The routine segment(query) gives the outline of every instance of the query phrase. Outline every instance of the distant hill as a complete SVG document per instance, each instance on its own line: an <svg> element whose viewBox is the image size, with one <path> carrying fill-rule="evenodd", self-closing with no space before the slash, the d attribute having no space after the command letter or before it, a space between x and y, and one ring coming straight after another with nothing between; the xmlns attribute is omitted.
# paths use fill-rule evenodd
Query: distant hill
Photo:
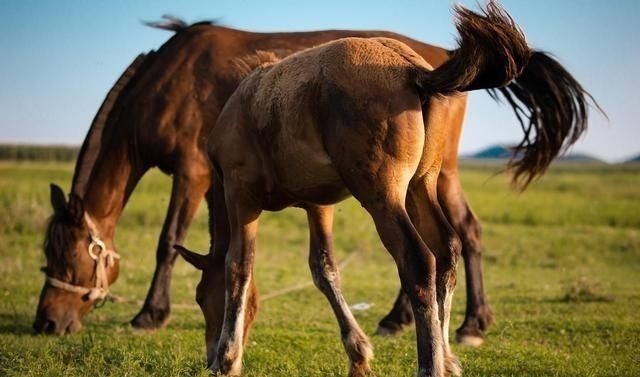
<svg viewBox="0 0 640 377"><path fill-rule="evenodd" d="M482 159L507 159L511 157L511 153L508 146L499 145L495 145L484 149L474 154L465 156L465 157L469 158Z"/></svg>
<svg viewBox="0 0 640 377"><path fill-rule="evenodd" d="M562 161L581 162L586 162L595 163L593 162L602 163L606 163L606 162L598 158L588 154L582 153L570 153L568 154L560 157L557 159Z"/></svg>
<svg viewBox="0 0 640 377"><path fill-rule="evenodd" d="M640 163L640 154L637 155L627 160L625 160L625 163Z"/></svg>
<svg viewBox="0 0 640 377"><path fill-rule="evenodd" d="M486 148L474 154L462 156L463 158L474 159L509 159L511 156L511 152L509 146L501 145L495 145ZM560 157L557 159L561 161L580 162L588 162L592 163L594 162L605 163L601 159L585 153L570 153ZM640 160L640 155L636 159Z"/></svg>

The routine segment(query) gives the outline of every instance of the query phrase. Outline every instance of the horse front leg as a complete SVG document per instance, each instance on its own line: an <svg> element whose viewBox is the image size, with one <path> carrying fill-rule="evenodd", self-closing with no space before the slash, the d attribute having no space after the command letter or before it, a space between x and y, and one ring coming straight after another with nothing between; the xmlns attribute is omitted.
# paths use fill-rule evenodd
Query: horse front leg
<svg viewBox="0 0 640 377"><path fill-rule="evenodd" d="M332 234L333 212L333 206L316 206L310 205L306 207L310 231L310 244L309 265L315 285L325 296L330 303L339 325L343 344L350 360L349 377L362 377L368 375L371 371L369 363L373 356L372 346L351 312L341 292L340 275L333 253Z"/></svg>
<svg viewBox="0 0 640 377"><path fill-rule="evenodd" d="M253 268L255 252L255 246L260 210L244 203L235 191L231 196L235 195L237 199L227 200L227 205L230 230L230 239L229 248L225 260L225 296L224 317L220 333L218 346L213 360L209 359L209 366L213 372L232 376L241 375L244 344L246 339L245 334L245 320L248 307L248 299L253 278Z"/></svg>
<svg viewBox="0 0 640 377"><path fill-rule="evenodd" d="M133 328L148 329L162 328L168 323L170 315L170 290L171 274L177 255L173 248L173 244L181 244L186 236L187 230L204 195L209 185L209 176L208 165L193 163L188 169L177 172L173 175L172 191L169 206L160 237L156 254L156 265L152 282L141 310L131 321Z"/></svg>
<svg viewBox="0 0 640 377"><path fill-rule="evenodd" d="M210 259L207 272L211 282L208 286L209 294L213 301L207 312L206 332L208 360L215 360L217 356L217 349L224 320L226 291L225 286L225 272L226 266L225 262L230 243L230 230L225 199L224 186L218 176L213 176L211 186L205 197L209 208L209 226L211 238L210 252L214 257ZM253 279L251 279L247 293L243 337L243 345L247 342L251 326L257 314L259 306L259 300L257 288Z"/></svg>

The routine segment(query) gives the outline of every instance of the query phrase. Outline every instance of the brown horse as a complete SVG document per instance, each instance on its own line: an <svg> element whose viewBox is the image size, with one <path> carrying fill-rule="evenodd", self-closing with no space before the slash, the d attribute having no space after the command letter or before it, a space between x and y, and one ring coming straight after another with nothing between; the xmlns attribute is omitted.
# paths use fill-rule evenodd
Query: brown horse
<svg viewBox="0 0 640 377"><path fill-rule="evenodd" d="M433 66L437 67L449 58L449 51L388 32L328 31L296 33L251 33L203 23L188 26L176 20L153 25L172 30L177 33L157 51L138 57L126 70L107 95L92 124L78 158L68 203L59 187L52 186L51 198L54 209L46 234L45 250L47 279L40 296L34 327L37 332L64 333L80 329L80 319L89 311L95 298L102 298L118 274L118 261L105 264L95 253L105 249L105 255L116 255L113 237L120 214L140 178L153 166L173 176L171 199L157 249L157 264L152 283L141 311L131 322L135 327L146 328L162 327L168 321L170 308L170 277L176 255L170 245L182 242L197 207L205 195L212 214L216 212L214 193L210 189L211 175L203 140L209 133L223 105L239 83L260 61L248 59L257 50L274 52L279 58L301 49L339 38L351 36L367 37L382 36L397 39L407 44ZM518 113L526 133L519 156L529 157L512 161L517 173L527 173L526 166L544 166L563 148L563 135L570 134L577 137L585 127L585 91L557 62L542 53L534 52L526 69L517 80L502 90ZM438 180L438 197L445 214L462 239L467 285L467 308L464 324L456 331L461 341L478 342L492 319L483 288L478 221L465 199L457 172L457 150L467 96L461 95L450 100L451 115L443 164ZM406 296L400 293L392 311L380 322L380 333L395 333L414 319ZM98 284L97 271L104 266L102 282ZM104 247L92 245L91 238L103 241ZM561 137L547 137L557 131ZM547 154L529 153L541 149ZM212 220L211 231L217 227Z"/></svg>
<svg viewBox="0 0 640 377"><path fill-rule="evenodd" d="M263 210L279 210L293 205L307 210L311 236L309 262L314 282L330 303L339 324L341 337L350 362L349 376L364 376L370 372L371 345L350 311L341 293L339 273L333 257L331 241L332 205L352 194L372 216L381 240L395 261L403 290L411 304L416 326L419 376L459 375L460 369L448 343L449 319L461 242L442 210L438 200L437 183L447 140L451 101L461 91L501 87L517 77L526 65L530 55L524 36L506 12L491 1L481 15L460 7L456 8L460 45L448 61L435 70L406 44L389 38L348 38L335 41L291 55L277 63L263 65L248 76L226 103L209 137L208 152L217 176L215 187L223 201L214 216L228 218L228 231L224 231L228 250L218 248L208 256L195 255L181 247L177 248L186 259L204 271L196 292L206 321L208 363L211 369L224 375L240 375L242 367L243 344L254 314L249 300L259 216ZM224 284L221 280L216 264L224 266Z"/></svg>

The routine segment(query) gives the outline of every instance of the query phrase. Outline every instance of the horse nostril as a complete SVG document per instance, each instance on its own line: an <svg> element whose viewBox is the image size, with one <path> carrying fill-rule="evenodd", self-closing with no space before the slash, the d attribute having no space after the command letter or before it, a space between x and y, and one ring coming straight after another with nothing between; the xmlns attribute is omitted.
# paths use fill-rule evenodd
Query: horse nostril
<svg viewBox="0 0 640 377"><path fill-rule="evenodd" d="M33 327L36 333L51 333L55 332L56 328L56 322L52 320L48 319L41 319L39 318L34 322Z"/></svg>
<svg viewBox="0 0 640 377"><path fill-rule="evenodd" d="M43 332L47 333L51 333L55 332L56 328L56 322L51 320L45 320L43 328Z"/></svg>

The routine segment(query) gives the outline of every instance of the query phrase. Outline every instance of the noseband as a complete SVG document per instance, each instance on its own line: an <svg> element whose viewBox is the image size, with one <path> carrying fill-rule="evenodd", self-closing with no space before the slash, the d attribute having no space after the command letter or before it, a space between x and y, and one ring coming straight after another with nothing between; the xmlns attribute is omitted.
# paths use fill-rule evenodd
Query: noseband
<svg viewBox="0 0 640 377"><path fill-rule="evenodd" d="M110 296L109 291L109 283L106 269L113 267L115 263L115 259L120 259L120 255L114 250L107 249L105 242L99 238L96 226L85 211L85 220L88 226L91 240L87 250L90 257L96 261L95 270L96 280L95 287L91 288L82 286L74 285L60 280L48 275L46 277L46 283L52 286L63 290L80 294L88 297L88 300L93 301L101 300L103 302Z"/></svg>

